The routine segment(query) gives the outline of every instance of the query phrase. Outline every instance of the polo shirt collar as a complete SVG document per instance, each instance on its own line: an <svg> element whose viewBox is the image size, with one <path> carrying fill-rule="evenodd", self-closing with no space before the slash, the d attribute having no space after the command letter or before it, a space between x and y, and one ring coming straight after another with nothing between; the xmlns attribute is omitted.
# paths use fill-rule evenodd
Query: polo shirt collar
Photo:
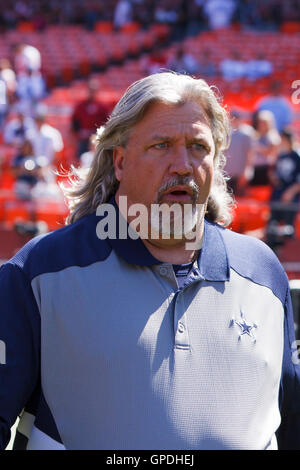
<svg viewBox="0 0 300 470"><path fill-rule="evenodd" d="M228 281L230 277L230 270L227 252L221 232L224 229L215 224L205 220L204 229L204 236L202 248L199 256L198 263L199 271L201 275L205 280L216 281Z"/></svg>
<svg viewBox="0 0 300 470"><path fill-rule="evenodd" d="M204 229L203 245L198 260L198 270L202 279L213 281L224 281L229 280L229 266L227 254L220 228L216 225L205 220ZM115 207L116 213L116 239L107 239L113 250L128 263L143 266L148 266L161 264L162 262L156 259L149 251L141 239L139 238L135 240L128 237L125 239L118 238L119 228L119 209L114 197L108 202Z"/></svg>

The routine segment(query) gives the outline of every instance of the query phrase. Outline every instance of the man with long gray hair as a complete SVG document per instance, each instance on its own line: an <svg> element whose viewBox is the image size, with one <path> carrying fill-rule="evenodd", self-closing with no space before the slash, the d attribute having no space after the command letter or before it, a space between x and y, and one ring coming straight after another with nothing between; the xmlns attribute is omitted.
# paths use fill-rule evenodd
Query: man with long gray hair
<svg viewBox="0 0 300 470"><path fill-rule="evenodd" d="M22 410L14 448L41 449L272 449L300 448L299 362L293 328L293 319L287 277L273 252L260 241L228 230L233 202L226 186L223 151L229 146L230 128L226 112L211 87L203 80L180 74L165 72L147 77L133 84L119 101L105 125L99 129L95 154L90 169L82 174L74 169L70 186L65 191L71 208L66 227L34 239L0 269L1 298L0 338L7 349L1 367L0 433L1 447L5 448L10 436L10 428Z"/></svg>

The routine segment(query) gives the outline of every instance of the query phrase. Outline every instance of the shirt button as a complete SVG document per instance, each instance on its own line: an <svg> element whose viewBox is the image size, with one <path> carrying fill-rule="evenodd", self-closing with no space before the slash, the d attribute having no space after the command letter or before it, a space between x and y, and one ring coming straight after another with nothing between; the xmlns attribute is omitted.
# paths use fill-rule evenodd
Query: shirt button
<svg viewBox="0 0 300 470"><path fill-rule="evenodd" d="M183 323L179 322L178 327L178 331L179 333L183 333L185 331L185 327Z"/></svg>
<svg viewBox="0 0 300 470"><path fill-rule="evenodd" d="M168 271L166 267L161 267L160 270L159 269L161 275L167 275Z"/></svg>

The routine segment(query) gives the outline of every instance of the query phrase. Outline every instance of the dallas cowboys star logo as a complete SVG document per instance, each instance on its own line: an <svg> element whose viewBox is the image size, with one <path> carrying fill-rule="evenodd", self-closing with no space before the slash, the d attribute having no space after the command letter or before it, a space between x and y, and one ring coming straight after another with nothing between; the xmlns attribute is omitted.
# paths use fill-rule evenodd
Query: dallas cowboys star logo
<svg viewBox="0 0 300 470"><path fill-rule="evenodd" d="M243 314L243 312L241 312L241 319L237 321L234 317L230 322L230 326L233 326L234 324L238 325L241 331L239 336L238 339L240 342L242 335L247 335L252 339L253 343L256 343L256 339L254 336L254 331L257 327L256 323L251 324L247 322Z"/></svg>

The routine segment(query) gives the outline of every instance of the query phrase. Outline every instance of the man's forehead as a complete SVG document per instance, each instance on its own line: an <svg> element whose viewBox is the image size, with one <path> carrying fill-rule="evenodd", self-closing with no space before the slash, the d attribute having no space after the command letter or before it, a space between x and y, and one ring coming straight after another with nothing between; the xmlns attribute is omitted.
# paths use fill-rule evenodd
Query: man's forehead
<svg viewBox="0 0 300 470"><path fill-rule="evenodd" d="M203 107L200 103L195 101L177 105L158 102L159 103L152 104L145 115L135 127L137 132L141 129L145 129L150 136L162 135L168 133L184 132L187 127L192 134L200 134L207 135L207 133L211 131L210 121Z"/></svg>
<svg viewBox="0 0 300 470"><path fill-rule="evenodd" d="M170 114L174 114L176 116L189 115L190 119L197 120L208 120L208 124L209 122L208 117L205 111L204 106L199 102L194 100L192 101L188 101L183 103L173 104L172 103L156 102L149 106L144 118L146 118L154 115L158 116L162 116Z"/></svg>

